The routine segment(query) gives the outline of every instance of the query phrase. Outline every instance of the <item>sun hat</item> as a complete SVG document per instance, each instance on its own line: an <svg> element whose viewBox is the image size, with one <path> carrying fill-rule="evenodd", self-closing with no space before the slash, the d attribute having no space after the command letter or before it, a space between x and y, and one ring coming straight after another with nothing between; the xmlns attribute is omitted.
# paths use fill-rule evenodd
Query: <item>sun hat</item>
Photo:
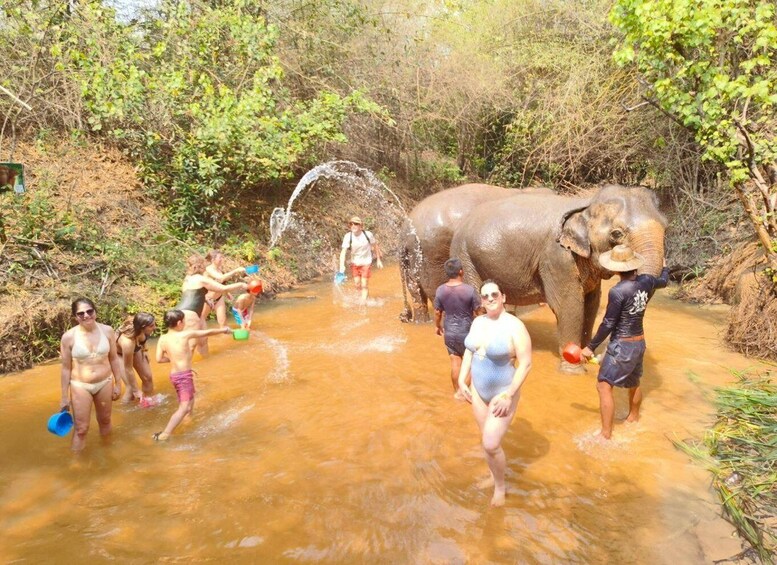
<svg viewBox="0 0 777 565"><path fill-rule="evenodd" d="M356 216L354 216L350 218L349 222L351 223L358 224L362 225L363 223L360 217Z"/></svg>
<svg viewBox="0 0 777 565"><path fill-rule="evenodd" d="M634 270L642 266L644 262L644 258L640 255L634 252L629 246L621 244L616 246L611 250L600 255L599 260L600 264L609 271L616 272L624 272Z"/></svg>

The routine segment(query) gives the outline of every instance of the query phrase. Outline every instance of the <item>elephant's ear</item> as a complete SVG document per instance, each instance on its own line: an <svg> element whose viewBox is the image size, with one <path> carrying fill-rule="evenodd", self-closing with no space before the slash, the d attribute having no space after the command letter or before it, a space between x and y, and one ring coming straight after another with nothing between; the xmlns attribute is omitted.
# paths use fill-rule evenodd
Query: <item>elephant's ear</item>
<svg viewBox="0 0 777 565"><path fill-rule="evenodd" d="M562 229L557 241L564 247L576 254L586 258L590 257L591 249L586 222L583 213L585 209L575 209L567 213L562 220Z"/></svg>

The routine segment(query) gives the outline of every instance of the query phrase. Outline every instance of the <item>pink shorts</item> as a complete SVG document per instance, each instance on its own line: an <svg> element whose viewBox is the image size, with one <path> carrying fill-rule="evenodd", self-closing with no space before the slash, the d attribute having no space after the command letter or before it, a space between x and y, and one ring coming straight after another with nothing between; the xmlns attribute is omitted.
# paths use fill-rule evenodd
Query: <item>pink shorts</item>
<svg viewBox="0 0 777 565"><path fill-rule="evenodd" d="M184 402L193 399L195 393L195 389L193 381L193 370L187 370L185 371L170 373L170 380L176 391L179 402Z"/></svg>
<svg viewBox="0 0 777 565"><path fill-rule="evenodd" d="M370 275L371 265L359 266L355 265L351 265L352 271L352 277L354 278L359 277L369 279Z"/></svg>

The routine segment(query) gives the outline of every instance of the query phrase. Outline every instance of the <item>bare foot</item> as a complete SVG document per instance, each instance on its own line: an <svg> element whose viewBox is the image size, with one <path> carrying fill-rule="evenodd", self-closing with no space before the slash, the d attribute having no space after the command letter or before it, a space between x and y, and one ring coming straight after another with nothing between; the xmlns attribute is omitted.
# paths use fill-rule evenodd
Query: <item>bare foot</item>
<svg viewBox="0 0 777 565"><path fill-rule="evenodd" d="M609 441L611 439L611 435L605 435L602 430L598 430L597 432L593 434L593 438L599 440L605 441Z"/></svg>
<svg viewBox="0 0 777 565"><path fill-rule="evenodd" d="M493 497L491 501L491 507L500 507L504 506L505 502L505 491L502 489L495 489Z"/></svg>
<svg viewBox="0 0 777 565"><path fill-rule="evenodd" d="M460 390L457 390L454 394L453 396L454 400L459 401L466 401L466 399L465 397Z"/></svg>
<svg viewBox="0 0 777 565"><path fill-rule="evenodd" d="M166 441L168 440L170 436L169 435L162 432L157 432L152 435L152 439L155 441Z"/></svg>
<svg viewBox="0 0 777 565"><path fill-rule="evenodd" d="M638 422L640 418L638 414L636 415L629 414L627 418L626 417L625 422L630 424Z"/></svg>
<svg viewBox="0 0 777 565"><path fill-rule="evenodd" d="M493 476L489 475L487 478L480 480L477 484L477 488L480 489L487 489L492 487L496 484L495 483Z"/></svg>

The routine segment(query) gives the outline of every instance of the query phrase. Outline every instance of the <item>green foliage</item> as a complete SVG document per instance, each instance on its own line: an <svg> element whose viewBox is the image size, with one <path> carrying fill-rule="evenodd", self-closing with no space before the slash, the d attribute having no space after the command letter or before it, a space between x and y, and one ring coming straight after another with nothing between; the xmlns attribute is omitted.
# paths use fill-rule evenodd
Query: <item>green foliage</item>
<svg viewBox="0 0 777 565"><path fill-rule="evenodd" d="M730 183L737 193L767 255L771 270L777 267L777 183L774 179L777 175L777 8L773 0L699 0L683 1L657 0L645 2L640 0L618 0L612 10L609 18L623 33L622 41L615 54L616 61L624 65L634 65L642 75L647 85L646 99L658 106L693 133L705 159L717 163L727 171ZM772 280L772 287L777 293L777 281Z"/></svg>
<svg viewBox="0 0 777 565"><path fill-rule="evenodd" d="M33 192L28 192L21 196L7 195L2 197L3 202L5 231L7 236L17 241L25 242L52 248L60 248L65 251L80 252L101 255L107 258L117 255L119 250L105 238L104 232L91 220L93 216L90 211L77 204L72 205L70 209L64 210L55 206L49 190L43 182L41 187ZM36 261L33 255L29 260Z"/></svg>
<svg viewBox="0 0 777 565"><path fill-rule="evenodd" d="M743 141L737 127L746 129L753 145L755 164L773 163L777 157L777 142L774 119L777 100L777 25L775 18L775 4L770 1L735 0L697 0L689 2L620 0L611 11L611 20L624 34L623 42L616 54L616 60L622 64L634 63L650 85L650 96L686 126L693 130L706 158L722 163L729 171L732 183L739 184L751 176L741 152Z"/></svg>
<svg viewBox="0 0 777 565"><path fill-rule="evenodd" d="M266 257L268 261L278 261L282 259L283 255L281 249L277 247L274 247L267 251Z"/></svg>
<svg viewBox="0 0 777 565"><path fill-rule="evenodd" d="M223 231L229 223L229 213L241 192L277 179L292 177L298 168L314 162L324 143L344 143L343 123L352 112L382 113L380 108L355 89L344 97L326 89L308 97L295 97L283 86L284 74L276 53L277 29L268 23L250 1L232 0L217 3L165 1L136 26L118 22L114 11L97 0L78 2L72 14L65 16L63 5L36 11L21 0L8 11L9 41L0 47L9 50L15 39L26 46L32 37L44 38L39 55L50 58L50 67L64 81L78 88L79 109L88 128L121 144L140 162L140 171L151 192L168 206L170 225L178 231Z"/></svg>

